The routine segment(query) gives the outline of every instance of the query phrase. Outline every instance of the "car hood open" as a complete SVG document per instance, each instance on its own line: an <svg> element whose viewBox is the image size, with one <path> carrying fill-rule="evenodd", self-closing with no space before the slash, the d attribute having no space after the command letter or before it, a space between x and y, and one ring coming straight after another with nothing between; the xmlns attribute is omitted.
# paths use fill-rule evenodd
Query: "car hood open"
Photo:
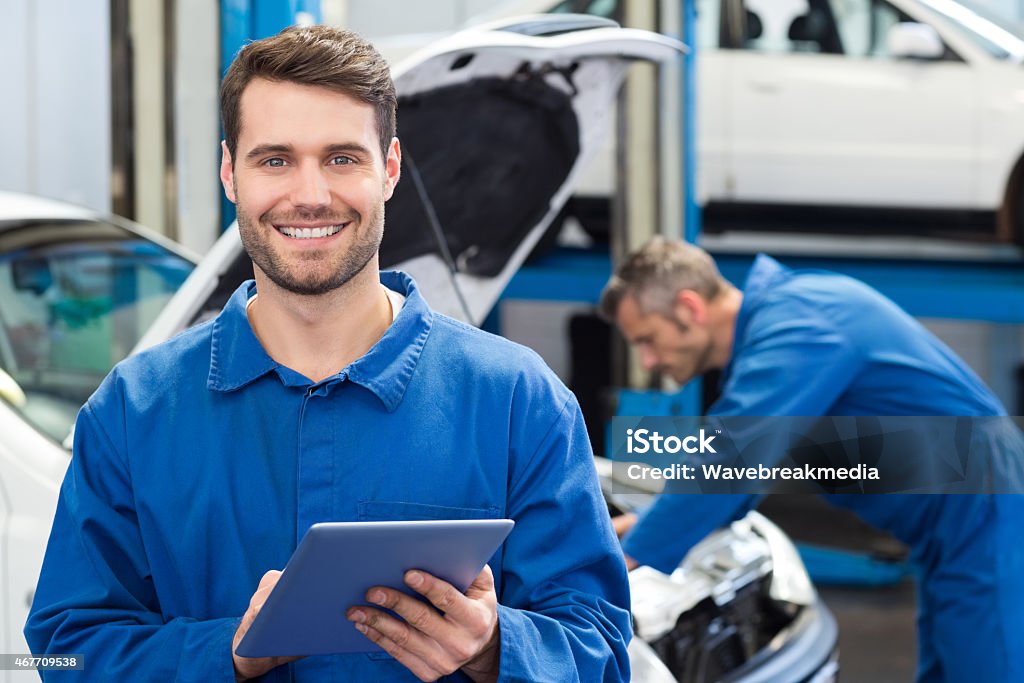
<svg viewBox="0 0 1024 683"><path fill-rule="evenodd" d="M432 306L443 313L479 325L518 268L570 196L577 175L608 130L616 95L632 60L669 61L681 55L682 44L658 34L616 27L610 21L572 15L540 15L518 18L453 35L410 57L394 70L399 97L399 135L404 153L403 178L387 208L387 223L381 251L381 267L403 269L416 279Z"/></svg>

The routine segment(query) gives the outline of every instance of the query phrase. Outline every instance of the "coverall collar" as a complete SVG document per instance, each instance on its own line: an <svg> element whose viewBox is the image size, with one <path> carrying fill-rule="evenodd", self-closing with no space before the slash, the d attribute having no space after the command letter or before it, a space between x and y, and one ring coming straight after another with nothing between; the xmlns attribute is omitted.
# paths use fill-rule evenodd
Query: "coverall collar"
<svg viewBox="0 0 1024 683"><path fill-rule="evenodd" d="M329 384L346 378L373 392L391 413L399 405L414 371L431 328L433 315L411 277L402 272L380 272L380 281L384 286L405 295L406 301L395 320L371 349L336 375L316 383L272 359L260 343L248 321L245 309L248 301L256 292L255 281L249 280L240 285L213 324L210 368L207 383L208 388L215 391L232 392L275 370L285 385L309 387Z"/></svg>

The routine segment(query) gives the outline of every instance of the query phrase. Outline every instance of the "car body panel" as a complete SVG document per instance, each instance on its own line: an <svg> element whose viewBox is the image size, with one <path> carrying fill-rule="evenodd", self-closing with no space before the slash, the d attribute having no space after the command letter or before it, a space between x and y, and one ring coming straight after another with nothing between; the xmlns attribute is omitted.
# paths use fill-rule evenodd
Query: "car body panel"
<svg viewBox="0 0 1024 683"><path fill-rule="evenodd" d="M28 615L54 515L60 482L69 463L68 452L27 424L8 404L0 401L0 472L0 603L3 607L0 617L0 643L6 652L14 654L29 654L29 648L22 634L22 629ZM39 680L36 671L0 671L0 681L16 683Z"/></svg>
<svg viewBox="0 0 1024 683"><path fill-rule="evenodd" d="M1018 187L1009 187L1024 150L1024 40L998 24L952 0L831 0L832 13L843 20L835 26L847 54L822 54L812 41L789 41L793 21L821 2L806 0L696 0L696 140L698 171L695 201L704 206L891 209L944 212L993 212L1016 207ZM948 50L940 59L886 57L886 28L898 22L920 23L933 30ZM614 150L611 142L601 145L576 184L576 197L607 200L614 191ZM621 2L574 3L555 0L523 0L499 4L476 19L490 22L522 13L559 12L570 5L607 16L617 15ZM417 41L436 40L439 34L386 37L378 43L387 57L410 53ZM743 40L743 15L748 9L763 16L761 38ZM865 45L868 18L876 23L874 41ZM995 227L995 217L979 220L980 225Z"/></svg>
<svg viewBox="0 0 1024 683"><path fill-rule="evenodd" d="M758 55L737 51L706 56L703 65L704 78L732 83L730 118L734 159L730 182L722 195L709 194L708 199L768 203L900 206L911 196L916 204L933 208L953 208L975 205L973 181L976 165L975 84L967 64L953 61L925 68L914 62L881 63L875 59L852 59L839 55L822 55L810 60L803 55ZM732 75L722 79L724 69Z"/></svg>
<svg viewBox="0 0 1024 683"><path fill-rule="evenodd" d="M762 37L740 46L709 46L699 52L697 81L705 85L700 94L720 88L726 95L698 98L701 165L708 170L699 181L699 202L996 210L1002 203L1011 171L1024 150L1024 74L1016 58L996 59L964 35L963 27L928 6L934 0L891 0L877 3L876 22L916 21L931 26L949 49L944 58L932 60L887 58L881 29L874 45L858 45L859 55L806 52L795 49L785 30L808 6L805 0L777 3L752 0L721 0L724 4L764 13ZM728 118L727 129L716 135L712 121ZM724 147L725 162L713 161ZM699 0L704 7L720 0ZM1024 47L1016 37L1006 39ZM850 52L853 39L843 48Z"/></svg>
<svg viewBox="0 0 1024 683"><path fill-rule="evenodd" d="M0 623L3 627L1 642L7 653L29 653L21 631L27 617L51 525L60 484L69 461L67 452L24 422L8 405L0 402L0 474L0 582L4 607ZM36 672L6 672L13 680L38 679Z"/></svg>

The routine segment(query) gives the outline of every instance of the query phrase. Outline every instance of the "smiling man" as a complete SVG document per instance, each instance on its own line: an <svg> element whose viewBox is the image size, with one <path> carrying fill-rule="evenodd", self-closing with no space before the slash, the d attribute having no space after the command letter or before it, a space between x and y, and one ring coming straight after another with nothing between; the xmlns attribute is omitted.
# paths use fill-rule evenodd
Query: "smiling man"
<svg viewBox="0 0 1024 683"><path fill-rule="evenodd" d="M373 48L352 33L317 27L294 29L244 47L225 76L221 100L225 132L221 181L236 206L241 239L254 264L255 280L242 284L217 318L120 364L82 409L33 608L25 632L34 652L84 654L82 680L307 681L497 680L520 681L616 681L629 679L626 648L630 635L625 569L600 493L577 401L531 351L432 312L408 275L379 272L377 254L384 228L384 207L399 180L402 150L395 136L395 93L387 65ZM261 608L300 538L317 521L514 518L516 528L464 595L424 571L406 574L408 587L428 598L426 604L390 588L376 587L338 619L337 629L357 629L384 652L285 659L240 658L234 651Z"/></svg>

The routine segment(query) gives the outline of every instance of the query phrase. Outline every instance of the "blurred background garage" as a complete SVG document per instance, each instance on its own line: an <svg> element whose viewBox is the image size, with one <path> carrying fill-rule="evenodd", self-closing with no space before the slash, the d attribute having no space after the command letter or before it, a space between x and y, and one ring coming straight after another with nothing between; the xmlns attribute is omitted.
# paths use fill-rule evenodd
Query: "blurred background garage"
<svg viewBox="0 0 1024 683"><path fill-rule="evenodd" d="M739 284L757 252L769 253L788 266L830 269L856 276L888 295L954 349L988 383L1014 416L1024 408L1024 270L1024 28L1024 0L437 0L433 2L341 0L5 0L0 11L0 86L6 97L0 115L5 162L0 168L0 191L49 198L137 222L166 239L176 259L160 290L175 286L234 218L216 177L220 158L217 92L220 76L240 46L292 24L326 23L352 28L373 40L393 64L460 28L525 14L580 13L674 36L693 48L678 64L633 66L615 108L606 112L608 136L576 181L574 193L482 326L536 349L579 397L597 453L603 453L605 427L625 399L666 414L697 415L714 400L714 377L681 388L645 372L593 308L615 260L656 233L696 240L714 255L727 279ZM838 622L843 681L912 681L915 666L913 570L900 543L808 497L770 496L760 508L797 542L808 570ZM11 536L16 510L0 516L5 563L17 551ZM20 625L7 613L5 652L21 652ZM15 569L3 569L3 604L23 602L12 586ZM122 339L104 362L114 363L132 348Z"/></svg>

